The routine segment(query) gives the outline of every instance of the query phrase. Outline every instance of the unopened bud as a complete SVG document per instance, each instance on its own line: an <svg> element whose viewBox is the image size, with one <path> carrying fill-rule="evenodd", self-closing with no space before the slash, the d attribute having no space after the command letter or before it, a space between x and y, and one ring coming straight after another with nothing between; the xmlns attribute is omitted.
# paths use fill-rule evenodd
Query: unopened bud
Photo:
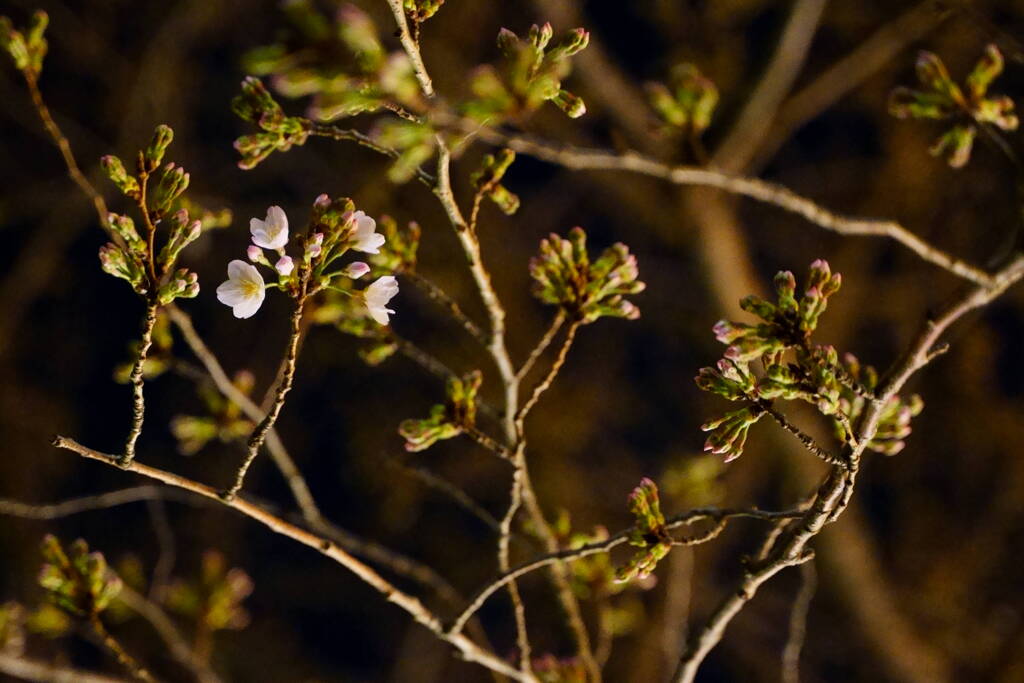
<svg viewBox="0 0 1024 683"><path fill-rule="evenodd" d="M578 118L586 113L586 106L583 100L579 97L570 92L563 89L558 91L552 100L554 104L560 108L565 114L571 118Z"/></svg>
<svg viewBox="0 0 1024 683"><path fill-rule="evenodd" d="M113 155L106 155L101 158L101 165L110 180L126 195L132 197L136 196L139 190L139 186L137 180L132 176L128 174L121 160L117 157Z"/></svg>
<svg viewBox="0 0 1024 683"><path fill-rule="evenodd" d="M161 124L156 127L154 134L149 146L145 151L145 158L147 163L151 169L157 168L161 162L163 158L167 148L173 140L173 130L167 125Z"/></svg>
<svg viewBox="0 0 1024 683"><path fill-rule="evenodd" d="M278 260L274 266L276 271L281 275L286 277L290 275L294 269L294 264L293 259L289 256L285 255Z"/></svg>
<svg viewBox="0 0 1024 683"><path fill-rule="evenodd" d="M342 274L353 279L357 279L368 273L370 271L370 267L367 263L357 261L350 264L342 271Z"/></svg>

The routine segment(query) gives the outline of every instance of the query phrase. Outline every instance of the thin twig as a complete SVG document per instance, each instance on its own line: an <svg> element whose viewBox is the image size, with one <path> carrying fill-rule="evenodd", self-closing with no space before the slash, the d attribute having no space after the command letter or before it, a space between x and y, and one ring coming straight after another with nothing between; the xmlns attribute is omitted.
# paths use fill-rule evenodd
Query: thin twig
<svg viewBox="0 0 1024 683"><path fill-rule="evenodd" d="M223 495L229 500L235 496L243 485L247 471L256 457L270 429L274 426L283 406L294 379L304 306L306 299L305 286L306 280L303 278L302 291L296 302L291 318L290 332L283 363L284 371L278 386L273 403L270 409L251 434L247 443L247 455L237 473L234 484Z"/></svg>
<svg viewBox="0 0 1024 683"><path fill-rule="evenodd" d="M462 426L462 432L472 439L476 443L500 458L512 462L514 459L514 453L495 439L489 435L477 428L472 426Z"/></svg>
<svg viewBox="0 0 1024 683"><path fill-rule="evenodd" d="M153 600L160 601L167 587L174 567L176 556L175 538L173 530L167 517L166 507L158 497L146 501L149 515L159 549L158 558L154 565L150 582L149 597Z"/></svg>
<svg viewBox="0 0 1024 683"><path fill-rule="evenodd" d="M136 443L142 431L145 411L144 386L144 372L147 356L152 344L152 333L156 322L158 305L155 300L155 293L151 293L143 320L141 336L136 357L129 379L133 392L132 422L121 459L123 465L130 464L135 456L135 449Z"/></svg>
<svg viewBox="0 0 1024 683"><path fill-rule="evenodd" d="M498 545L498 570L506 573L510 567L510 544L513 523L522 503L522 485L524 470L518 465L513 473L509 505L500 523ZM517 644L520 654L520 670L530 672L532 651L529 639L524 606L516 581L512 580L506 584L512 604L517 636ZM522 448L517 451L514 461L518 463L522 457Z"/></svg>
<svg viewBox="0 0 1024 683"><path fill-rule="evenodd" d="M516 416L517 428L520 433L520 438L524 438L522 434L525 420L529 413L536 405L541 397L551 386L565 362L580 325L579 321L573 321L569 326L558 353L547 374L534 388L529 398L520 409Z"/></svg>
<svg viewBox="0 0 1024 683"><path fill-rule="evenodd" d="M628 542L633 526L613 534L606 539L577 547L551 552L519 565L496 577L477 592L449 628L449 633L454 634L460 633L468 619L481 607L491 595L509 582L538 569L560 563L575 561L594 554L605 553L622 544ZM803 513L798 510L789 510L776 512L753 509L729 509L708 507L694 509L674 516L668 519L665 527L672 530L697 521L708 519L719 523L738 518L748 518L766 520L794 519L801 517Z"/></svg>
<svg viewBox="0 0 1024 683"><path fill-rule="evenodd" d="M520 382L526 377L537 361L553 340L564 323L565 319L565 314L564 310L560 308L556 316L547 330L538 343L531 351L528 357L516 374L516 379Z"/></svg>
<svg viewBox="0 0 1024 683"><path fill-rule="evenodd" d="M432 472L425 467L406 464L397 458L389 458L389 462L393 463L401 472L418 480L428 487L439 491L447 496L482 522L489 528L496 532L500 532L500 522L460 487L444 478Z"/></svg>
<svg viewBox="0 0 1024 683"><path fill-rule="evenodd" d="M397 160L401 155L399 151L379 144L370 137L358 131L351 129L345 129L334 125L309 121L308 134L318 137L323 137L335 140L351 141L371 150ZM435 185L436 181L433 176L418 166L415 171L416 178L427 187L432 189Z"/></svg>
<svg viewBox="0 0 1024 683"><path fill-rule="evenodd" d="M525 419L544 393L551 386L565 362L580 325L579 321L573 321L569 326L558 353L545 377L535 386L529 398L516 413L514 426L517 446L514 462L517 469L513 490L513 500L509 510L509 518L513 517L520 504L524 503L537 531L549 552L556 552L560 545L544 516L530 481L529 472L525 456L526 446ZM600 666L592 648L586 624L583 620L578 601L571 587L567 570L563 563L557 562L551 565L551 574L557 593L577 642L581 658L591 679L595 681L601 681ZM503 529L502 541L507 548L509 529ZM499 567L507 571L507 567Z"/></svg>
<svg viewBox="0 0 1024 683"><path fill-rule="evenodd" d="M801 578L801 585L791 610L790 616L788 636L782 655L781 679L783 683L799 683L799 661L806 634L807 620L810 604L816 590L817 578L815 563L811 561L800 566Z"/></svg>
<svg viewBox="0 0 1024 683"><path fill-rule="evenodd" d="M12 654L0 651L0 672L18 679L51 683L126 683L127 679L101 674L42 661L18 657Z"/></svg>
<svg viewBox="0 0 1024 683"><path fill-rule="evenodd" d="M109 227L109 213L103 197L81 171L74 156L69 142L54 120L39 90L37 77L24 69L22 73L26 81L32 102L50 136L59 149L61 153L71 178L81 190L91 201L94 207L101 225L120 246L123 242Z"/></svg>
<svg viewBox="0 0 1024 683"><path fill-rule="evenodd" d="M142 150L138 154L137 172L139 189L138 194L134 196L137 207L143 220L146 237L146 265L150 288L148 295L154 301L159 287L159 277L156 270L156 257L155 242L156 222L155 217L151 215L147 199L148 185L151 176L144 158Z"/></svg>
<svg viewBox="0 0 1024 683"><path fill-rule="evenodd" d="M45 504L30 504L8 499L0 499L0 514L35 520L52 520L94 510L102 510L134 502L163 499L173 499L182 502L191 502L193 497L152 485L142 485L90 496L75 498L57 503Z"/></svg>
<svg viewBox="0 0 1024 683"><path fill-rule="evenodd" d="M477 324L464 313L458 303L453 299L440 287L432 281L414 271L403 273L405 277L424 293L429 299L448 312L470 335L479 341L482 345L487 346L487 337Z"/></svg>
<svg viewBox="0 0 1024 683"><path fill-rule="evenodd" d="M766 402L759 402L757 405L767 414L773 418L779 425L792 434L800 441L805 448L820 459L829 464L839 466L844 464L842 460L822 447L810 436L788 421L788 419L781 413L773 408Z"/></svg>
<svg viewBox="0 0 1024 683"><path fill-rule="evenodd" d="M87 617L90 625L104 646L114 654L120 664L126 668L137 679L149 683L154 683L155 680L144 666L143 666L127 652L118 640L107 630L98 613L94 612Z"/></svg>
<svg viewBox="0 0 1024 683"><path fill-rule="evenodd" d="M143 595L124 585L118 595L119 600L150 623L176 660L192 672L201 683L216 683L221 680L211 668L196 655L178 629L160 605Z"/></svg>
<svg viewBox="0 0 1024 683"><path fill-rule="evenodd" d="M0 499L0 514L32 520L53 520L89 511L101 510L141 501L164 500L190 504L205 500L189 493L172 488L153 485L142 485L100 494L76 498L52 504L30 504L8 499ZM437 591L439 597L455 605L460 599L459 594L441 577L429 567L374 542L363 539L319 517L315 530L327 536L354 554L377 563L399 575L412 579ZM313 527L308 519L302 518L306 524Z"/></svg>
<svg viewBox="0 0 1024 683"><path fill-rule="evenodd" d="M890 220L850 217L835 213L779 184L708 168L672 165L634 152L616 153L604 150L566 146L527 136L510 134L473 123L455 121L451 124L462 130L471 129L477 138L490 144L506 146L515 151L574 170L608 170L627 171L664 179L674 184L706 186L747 197L799 215L822 228L839 234L885 236L898 242L925 260L961 278L980 285L991 286L994 282L991 274L956 257L927 242L897 222Z"/></svg>
<svg viewBox="0 0 1024 683"><path fill-rule="evenodd" d="M416 621L458 649L464 658L517 680L536 681L531 677L523 676L519 671L491 653L485 651L465 636L447 634L437 616L423 605L419 599L397 588L374 570L325 537L298 527L254 504L239 495L230 500L224 500L220 491L212 487L167 471L145 465L136 461L129 464L126 470L191 492L216 501L264 525L274 532L317 550L347 569L391 602L403 609ZM117 467L117 458L86 447L67 437L59 436L52 441L55 447L71 451L83 457Z"/></svg>

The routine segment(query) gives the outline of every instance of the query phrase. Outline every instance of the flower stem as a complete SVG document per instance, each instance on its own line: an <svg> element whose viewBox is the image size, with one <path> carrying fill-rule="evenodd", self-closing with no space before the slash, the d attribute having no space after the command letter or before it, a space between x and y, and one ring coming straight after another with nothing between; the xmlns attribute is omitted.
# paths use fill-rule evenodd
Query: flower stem
<svg viewBox="0 0 1024 683"><path fill-rule="evenodd" d="M305 291L298 298L291 320L291 330L283 364L284 370L276 392L274 402L269 411L257 426L249 438L247 445L248 451L245 459L237 472L235 481L231 488L224 492L221 497L230 502L242 487L247 472L258 453L269 432L274 425L284 405L287 394L291 388L294 377L301 331L301 323L306 297Z"/></svg>
<svg viewBox="0 0 1024 683"><path fill-rule="evenodd" d="M141 681L154 682L153 678L145 668L134 659L112 635L108 632L98 614L94 612L89 617L89 623L106 648L110 650L121 664L131 672L132 676Z"/></svg>

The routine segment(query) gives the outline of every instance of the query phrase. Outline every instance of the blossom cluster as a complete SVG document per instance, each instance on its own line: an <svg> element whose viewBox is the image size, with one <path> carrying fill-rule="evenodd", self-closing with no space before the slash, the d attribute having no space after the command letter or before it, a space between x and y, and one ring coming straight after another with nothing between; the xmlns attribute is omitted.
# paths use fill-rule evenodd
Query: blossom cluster
<svg viewBox="0 0 1024 683"><path fill-rule="evenodd" d="M236 258L228 264L228 279L217 288L217 297L220 302L231 307L236 318L249 318L259 310L265 298L266 288L282 289L295 298L304 298L321 290L330 289L357 298L372 319L381 325L387 325L394 311L386 306L398 292L398 283L393 275L383 275L361 291L338 287L332 283L337 277L355 281L370 272L370 265L361 261L354 261L339 270L327 271L328 267L350 250L377 255L387 238L376 231L376 220L355 209L350 199L332 200L326 193L315 200L309 230L292 240L301 250L301 255L292 256L287 253L289 242L289 220L280 206L270 206L264 219L252 218L250 222L251 244L246 251L249 262ZM276 275L277 282L267 283L256 265L264 266ZM268 258L268 251L275 255Z"/></svg>
<svg viewBox="0 0 1024 683"><path fill-rule="evenodd" d="M775 276L776 302L770 302L755 296L745 297L740 304L744 310L761 318L762 323L750 324L721 320L713 327L717 340L727 345L723 358L713 367L702 368L695 380L699 388L732 401L747 402L746 406L704 423L700 428L709 433L703 450L723 456L726 463L742 454L750 428L763 417L776 399L805 401L833 422L836 436L850 444L855 438L850 424L862 414L866 399L874 395L878 377L868 365L863 369L853 356L848 354L842 363L836 349L829 345L812 345L811 338L830 299L841 287L841 275L832 272L827 262L819 259L811 264L805 288L798 296L796 278L787 270ZM878 433L867 445L868 449L893 455L904 446L902 439L910 433L909 420L920 412L922 404L918 396L905 399L893 395L880 419Z"/></svg>

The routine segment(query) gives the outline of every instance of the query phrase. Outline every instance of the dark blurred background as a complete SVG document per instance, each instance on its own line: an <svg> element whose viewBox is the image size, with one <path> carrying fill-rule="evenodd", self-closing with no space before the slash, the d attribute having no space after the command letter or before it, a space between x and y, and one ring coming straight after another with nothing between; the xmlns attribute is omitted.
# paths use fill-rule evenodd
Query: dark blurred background
<svg viewBox="0 0 1024 683"><path fill-rule="evenodd" d="M812 259L825 258L845 277L817 337L884 369L926 316L962 284L883 238L840 238L772 207L619 172L571 172L520 156L506 180L524 204L513 218L486 207L481 227L485 259L508 310L511 353L522 360L553 315L529 296L526 263L545 234L584 225L595 249L622 240L636 253L647 291L635 298L644 315L636 322L605 320L584 329L564 371L529 422L531 468L548 517L568 509L575 529L627 527L626 495L643 475L659 481L667 514L702 504L788 506L814 485L821 464L771 424L757 426L744 457L722 469L701 454L700 424L729 406L696 390L692 377L722 353L709 330L718 318L739 316L739 296L764 289L776 270L791 269L801 278ZM589 28L593 41L567 82L590 109L578 122L545 107L525 127L551 140L648 152L666 160L687 161L683 144L660 133L639 87L689 60L718 84L722 101L704 141L711 151L731 137L734 151L716 164L777 181L842 213L897 219L923 237L980 266L1000 257L1019 222L1013 167L982 143L966 169L954 171L926 151L943 127L889 117L886 96L896 85L912 85L916 49L934 50L960 80L993 38L1008 54L1008 69L992 90L1018 97L1024 88L1015 39L1024 28L1024 2L917 3L887 0L834 0L827 4L803 65L763 135L751 145L732 137L733 126L772 56L793 4L776 0L450 2L423 28L424 57L441 93L458 100L469 68L498 58L493 38L502 25L522 34L534 21ZM804 681L1024 681L1024 593L1019 550L1024 542L1024 390L1020 289L953 329L952 350L911 383L926 405L902 454L867 458L852 508L815 542L819 587L811 606L801 668ZM421 268L482 322L485 316L441 208L420 184L389 185L386 160L353 145L317 139L244 172L230 143L248 128L230 112L246 52L288 32L278 3L216 0L65 2L6 0L0 6L20 26L37 6L50 13L50 49L40 87L83 164L116 212L129 209L97 170L100 154L131 156L162 121L177 132L169 156L192 173L191 196L234 211L234 225L203 237L184 257L200 277L203 292L183 306L228 371L252 370L258 397L272 380L286 335L287 301L272 295L256 317L239 322L213 296L228 260L243 256L249 218L279 203L299 227L320 192L351 196L364 211L422 224ZM142 306L124 284L99 271L96 252L105 240L89 204L71 183L14 69L6 62L0 79L0 431L0 497L38 504L135 485L140 479L48 446L55 432L115 453L129 424L130 389L112 379L137 333ZM174 576L195 576L204 552L216 548L253 578L248 628L217 633L212 664L227 680L470 681L489 680L340 566L216 504L133 503L46 522L0 515L0 599L38 604L39 541L45 533L85 538L115 564L134 557L146 573L172 560ZM494 574L494 534L485 525L400 465L421 465L453 482L499 518L508 495L508 468L466 442L451 440L413 458L404 454L396 425L442 399L442 383L401 356L370 369L356 355L361 343L327 326L310 332L279 429L328 518L355 534L382 542L437 569L466 595ZM676 551L657 569L658 585L613 597L624 623L607 666L607 681L664 681L687 613L697 628L734 580L765 529L759 522L738 522L707 546ZM767 585L733 624L700 673L701 681L776 681L799 573L791 569ZM174 416L203 413L192 377L169 371L147 384L148 415L138 457L144 462L224 486L243 455L239 445L212 442L194 457L182 456L168 426ZM493 370L479 350L413 287L402 285L393 327L462 372L479 367L487 373L484 395L498 401ZM535 649L566 657L572 644L542 571L522 581ZM31 637L28 653L114 673L116 664L73 631L60 638ZM186 680L152 632L137 619L111 626L131 650L165 680ZM245 488L284 511L295 505L268 457L259 458ZM480 613L499 654L512 653L515 637L507 597L502 592ZM455 190L464 204L483 149L478 145L455 162ZM360 1L389 42L393 24L384 2ZM816 435L828 431L805 412L792 415ZM195 365L185 343L175 340L175 355ZM305 104L285 100L286 110L299 114Z"/></svg>

